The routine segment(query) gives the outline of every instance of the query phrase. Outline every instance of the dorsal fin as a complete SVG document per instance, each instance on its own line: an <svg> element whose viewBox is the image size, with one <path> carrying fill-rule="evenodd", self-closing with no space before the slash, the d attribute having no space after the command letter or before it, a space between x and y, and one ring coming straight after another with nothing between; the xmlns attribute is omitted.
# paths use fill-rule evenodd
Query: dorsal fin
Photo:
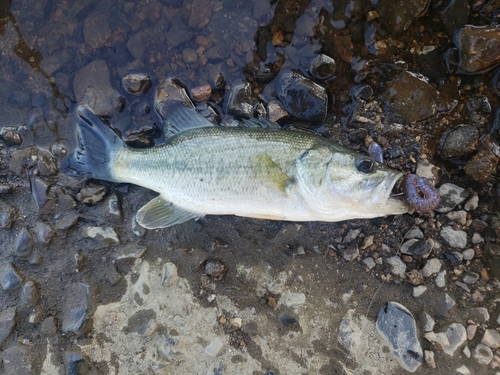
<svg viewBox="0 0 500 375"><path fill-rule="evenodd" d="M194 110L188 107L178 100L167 100L165 106L167 110L164 116L164 120L166 121L166 131L167 135L177 134L186 130L207 127L215 127L216 125L211 122Z"/></svg>

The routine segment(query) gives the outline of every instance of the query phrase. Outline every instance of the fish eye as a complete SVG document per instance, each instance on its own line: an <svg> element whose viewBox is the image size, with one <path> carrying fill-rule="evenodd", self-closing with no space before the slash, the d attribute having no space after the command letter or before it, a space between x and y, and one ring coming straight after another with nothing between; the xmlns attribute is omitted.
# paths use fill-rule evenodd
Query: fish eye
<svg viewBox="0 0 500 375"><path fill-rule="evenodd" d="M363 158L359 158L356 162L356 167L358 171L364 174L369 174L373 172L375 168L375 164L373 160L367 157L361 157Z"/></svg>

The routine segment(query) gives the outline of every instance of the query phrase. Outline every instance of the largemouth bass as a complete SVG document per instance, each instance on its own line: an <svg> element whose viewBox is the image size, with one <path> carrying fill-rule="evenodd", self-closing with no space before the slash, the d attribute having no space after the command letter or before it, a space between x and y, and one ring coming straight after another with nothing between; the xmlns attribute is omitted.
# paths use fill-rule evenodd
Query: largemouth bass
<svg viewBox="0 0 500 375"><path fill-rule="evenodd" d="M391 196L391 190L403 174L391 169L369 157L352 151L323 137L291 130L243 127L229 128L214 125L190 108L179 103L170 107L174 135L162 146L137 149L126 146L119 136L88 108L79 106L77 132L78 146L66 161L65 170L67 174L123 183L132 183L161 193L140 209L136 215L137 223L148 229L167 227L207 215L232 215L263 219L298 221L319 221L332 222L357 218L367 218L406 213L409 207L402 201Z"/></svg>

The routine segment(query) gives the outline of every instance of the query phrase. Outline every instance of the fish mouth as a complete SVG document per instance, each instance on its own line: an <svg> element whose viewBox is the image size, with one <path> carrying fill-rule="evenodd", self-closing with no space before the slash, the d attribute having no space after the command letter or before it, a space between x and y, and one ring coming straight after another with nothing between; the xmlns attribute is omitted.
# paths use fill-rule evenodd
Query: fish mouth
<svg viewBox="0 0 500 375"><path fill-rule="evenodd" d="M404 200L404 197L402 192L401 185L404 176L402 172L396 171L392 171L383 181L378 188L378 194L375 194L374 197L373 202L379 205L383 205L384 206L395 214L404 213L408 212L408 207Z"/></svg>

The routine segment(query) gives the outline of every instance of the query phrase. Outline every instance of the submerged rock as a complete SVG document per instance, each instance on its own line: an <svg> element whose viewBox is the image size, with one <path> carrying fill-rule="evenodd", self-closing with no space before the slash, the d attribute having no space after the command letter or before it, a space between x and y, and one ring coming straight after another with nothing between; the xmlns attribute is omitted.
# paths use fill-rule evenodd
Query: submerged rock
<svg viewBox="0 0 500 375"><path fill-rule="evenodd" d="M397 302L387 302L380 310L377 321L377 329L388 341L392 347L393 353L405 369L410 372L414 372L422 364L423 358L423 354L422 349L417 337L416 323L414 318L407 308Z"/></svg>
<svg viewBox="0 0 500 375"><path fill-rule="evenodd" d="M459 71L462 73L480 73L491 69L500 64L500 29L498 28L485 26L481 27L466 25L456 33L453 40L459 51Z"/></svg>
<svg viewBox="0 0 500 375"><path fill-rule="evenodd" d="M123 77L122 81L123 85L128 92L135 95L144 94L148 93L152 85L151 79L150 79L149 75L140 73L133 74L128 74Z"/></svg>
<svg viewBox="0 0 500 375"><path fill-rule="evenodd" d="M312 76L320 80L327 80L333 77L336 71L336 64L335 60L331 57L323 54L319 54L314 58L310 61L309 71Z"/></svg>
<svg viewBox="0 0 500 375"><path fill-rule="evenodd" d="M255 108L259 101L257 97L253 93L251 84L246 81L233 87L229 93L226 106L226 113L242 118L249 118L254 117Z"/></svg>

